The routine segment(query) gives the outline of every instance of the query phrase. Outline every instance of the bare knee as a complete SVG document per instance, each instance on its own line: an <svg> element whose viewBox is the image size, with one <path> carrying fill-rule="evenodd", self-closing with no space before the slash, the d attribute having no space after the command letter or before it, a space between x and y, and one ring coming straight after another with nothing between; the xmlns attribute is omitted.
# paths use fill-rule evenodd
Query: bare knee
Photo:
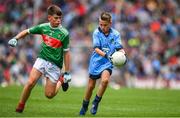
<svg viewBox="0 0 180 118"><path fill-rule="evenodd" d="M50 92L46 92L45 95L48 99L52 99L55 95L55 94Z"/></svg>
<svg viewBox="0 0 180 118"><path fill-rule="evenodd" d="M101 85L104 87L106 87L107 86L109 82L108 79L105 79L101 81Z"/></svg>

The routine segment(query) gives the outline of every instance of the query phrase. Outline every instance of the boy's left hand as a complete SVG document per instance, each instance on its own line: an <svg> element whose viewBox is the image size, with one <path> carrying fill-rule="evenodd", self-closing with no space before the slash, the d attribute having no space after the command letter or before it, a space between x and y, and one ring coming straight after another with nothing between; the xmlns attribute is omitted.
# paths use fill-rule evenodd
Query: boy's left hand
<svg viewBox="0 0 180 118"><path fill-rule="evenodd" d="M15 47L17 44L17 39L14 38L10 40L9 39L8 43L10 46Z"/></svg>

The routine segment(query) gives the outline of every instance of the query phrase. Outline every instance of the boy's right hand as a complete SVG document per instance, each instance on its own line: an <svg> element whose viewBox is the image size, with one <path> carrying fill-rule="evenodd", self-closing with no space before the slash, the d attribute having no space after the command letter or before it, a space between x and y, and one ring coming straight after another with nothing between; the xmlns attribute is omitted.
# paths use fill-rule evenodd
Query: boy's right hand
<svg viewBox="0 0 180 118"><path fill-rule="evenodd" d="M17 39L14 38L10 40L9 39L8 43L10 46L15 47L17 44Z"/></svg>
<svg viewBox="0 0 180 118"><path fill-rule="evenodd" d="M105 57L106 58L112 63L112 56L107 54L106 52Z"/></svg>

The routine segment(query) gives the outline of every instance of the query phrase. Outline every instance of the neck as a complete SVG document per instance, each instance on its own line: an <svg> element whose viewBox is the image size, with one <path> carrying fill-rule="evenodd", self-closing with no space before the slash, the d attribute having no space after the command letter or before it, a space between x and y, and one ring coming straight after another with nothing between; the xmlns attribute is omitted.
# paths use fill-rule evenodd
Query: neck
<svg viewBox="0 0 180 118"><path fill-rule="evenodd" d="M101 32L106 36L108 36L110 34L111 30L111 28L109 28L108 32L103 32L99 26L98 28L100 32Z"/></svg>
<svg viewBox="0 0 180 118"><path fill-rule="evenodd" d="M54 26L50 23L49 23L51 28L55 29L54 28L56 29L57 28L61 25L55 26Z"/></svg>

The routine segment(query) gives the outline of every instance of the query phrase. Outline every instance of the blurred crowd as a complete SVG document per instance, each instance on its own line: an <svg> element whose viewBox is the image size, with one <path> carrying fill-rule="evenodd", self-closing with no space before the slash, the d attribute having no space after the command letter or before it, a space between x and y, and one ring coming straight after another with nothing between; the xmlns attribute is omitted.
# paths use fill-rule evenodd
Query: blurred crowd
<svg viewBox="0 0 180 118"><path fill-rule="evenodd" d="M27 80L30 71L37 56L41 41L41 37L37 35L33 36L31 35L18 42L18 46L16 48L12 48L7 45L8 40L14 37L20 31L43 22L47 22L46 8L51 4L55 4L61 7L63 14L63 25L70 31L72 60L72 72L73 76L72 85L79 86L84 86L88 78L87 67L88 69L89 58L92 51L92 38L91 38L93 30L98 27L98 20L99 14L103 11L107 11L111 13L113 18L113 22L112 26L118 30L121 34L121 39L128 58L128 63L120 69L115 68L112 76L110 85L114 86L117 85L129 87L136 87L139 81L143 81L149 83L153 82L153 87L158 87L157 84L163 87L171 87L171 82L178 83L180 79L180 10L179 6L180 2L179 0L0 0L0 76L0 82L2 86L4 86L15 83L22 86ZM146 84L145 82L140 84Z"/></svg>

